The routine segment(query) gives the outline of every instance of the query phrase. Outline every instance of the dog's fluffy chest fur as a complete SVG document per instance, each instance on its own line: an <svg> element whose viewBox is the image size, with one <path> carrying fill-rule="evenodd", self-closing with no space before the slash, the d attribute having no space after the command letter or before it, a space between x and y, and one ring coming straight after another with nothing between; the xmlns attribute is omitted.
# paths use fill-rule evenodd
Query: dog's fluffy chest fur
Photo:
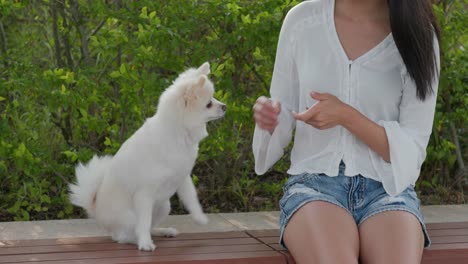
<svg viewBox="0 0 468 264"><path fill-rule="evenodd" d="M166 196L172 196L183 179L189 175L194 165L197 156L198 148L198 141L193 142L184 135L184 131L171 129L163 126L156 116L147 120L143 126L131 137L124 143L119 151L114 157L112 169L118 175L122 175L121 183L131 187L134 183L143 183L145 186L135 186L135 188L144 188L150 186L156 192L161 193L167 193ZM134 174L131 178L124 176L129 174ZM128 173L120 173L123 171L128 171Z"/></svg>

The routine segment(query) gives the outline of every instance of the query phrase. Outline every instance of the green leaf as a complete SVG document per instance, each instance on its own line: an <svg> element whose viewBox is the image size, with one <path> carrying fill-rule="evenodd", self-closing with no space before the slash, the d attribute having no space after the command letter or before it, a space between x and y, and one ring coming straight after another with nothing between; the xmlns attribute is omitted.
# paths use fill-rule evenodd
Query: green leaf
<svg viewBox="0 0 468 264"><path fill-rule="evenodd" d="M249 14L245 16L243 15L241 16L242 22L246 24L250 24L252 22L250 16L250 14Z"/></svg>
<svg viewBox="0 0 468 264"><path fill-rule="evenodd" d="M87 120L88 116L88 114L87 110L83 108L79 108L79 111L83 118L83 119Z"/></svg>
<svg viewBox="0 0 468 264"><path fill-rule="evenodd" d="M18 158L20 158L24 156L27 150L26 151L26 147L24 143L20 143L20 145L18 147L15 152L15 156Z"/></svg>
<svg viewBox="0 0 468 264"><path fill-rule="evenodd" d="M59 211L57 215L57 216L59 219L63 219L64 217L64 212L63 211Z"/></svg>
<svg viewBox="0 0 468 264"><path fill-rule="evenodd" d="M68 151L64 151L62 152L71 162L75 162L78 158L78 157L77 153L70 151L66 150Z"/></svg>
<svg viewBox="0 0 468 264"><path fill-rule="evenodd" d="M28 221L30 220L30 216L28 212L29 211L23 210L22 211L22 220L24 221Z"/></svg>
<svg viewBox="0 0 468 264"><path fill-rule="evenodd" d="M106 137L104 143L105 146L111 146L112 144L112 143L110 139L111 138Z"/></svg>
<svg viewBox="0 0 468 264"><path fill-rule="evenodd" d="M125 64L121 64L120 69L120 73L123 75L128 72L127 71Z"/></svg>
<svg viewBox="0 0 468 264"><path fill-rule="evenodd" d="M142 18L147 18L148 17L147 12L147 7L146 6L142 8L140 16Z"/></svg>
<svg viewBox="0 0 468 264"><path fill-rule="evenodd" d="M65 213L70 214L73 212L73 206L71 204L67 204L65 207Z"/></svg>
<svg viewBox="0 0 468 264"><path fill-rule="evenodd" d="M121 76L121 73L118 71L112 71L110 74L111 77L113 78L117 78Z"/></svg>
<svg viewBox="0 0 468 264"><path fill-rule="evenodd" d="M192 181L195 186L197 186L199 182L199 178L195 175L193 173L192 177Z"/></svg>
<svg viewBox="0 0 468 264"><path fill-rule="evenodd" d="M42 195L41 198L41 202L50 204L51 202L50 197L46 195Z"/></svg>

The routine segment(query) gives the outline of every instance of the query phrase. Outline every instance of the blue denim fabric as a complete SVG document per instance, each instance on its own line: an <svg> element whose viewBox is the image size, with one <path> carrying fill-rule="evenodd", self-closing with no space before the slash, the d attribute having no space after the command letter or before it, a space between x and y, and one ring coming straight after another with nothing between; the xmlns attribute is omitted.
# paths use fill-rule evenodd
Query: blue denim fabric
<svg viewBox="0 0 468 264"><path fill-rule="evenodd" d="M284 194L280 202L280 244L286 248L282 238L285 227L292 216L297 210L307 203L314 201L325 201L336 205L346 210L354 219L358 226L370 217L379 213L386 211L405 211L414 215L419 221L425 237L425 247L429 247L431 243L426 228L420 208L420 202L414 190L413 186L408 187L407 189L397 196L392 197L387 194L380 182L366 178L360 175L349 177L344 175L345 164L341 162L338 176L330 177L324 174L319 174L315 173L311 174L307 173L291 176L283 188Z"/></svg>

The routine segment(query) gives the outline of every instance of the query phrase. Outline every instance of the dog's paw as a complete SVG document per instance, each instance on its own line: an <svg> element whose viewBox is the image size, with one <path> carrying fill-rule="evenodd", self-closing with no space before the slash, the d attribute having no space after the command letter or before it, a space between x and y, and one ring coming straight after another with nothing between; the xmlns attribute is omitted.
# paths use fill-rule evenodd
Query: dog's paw
<svg viewBox="0 0 468 264"><path fill-rule="evenodd" d="M140 240L138 243L138 249L144 251L154 251L156 248L156 246L151 239L147 240Z"/></svg>
<svg viewBox="0 0 468 264"><path fill-rule="evenodd" d="M114 235L113 234L112 239L115 241L121 244L135 244L136 240L134 236L133 236L127 234L122 233Z"/></svg>
<svg viewBox="0 0 468 264"><path fill-rule="evenodd" d="M197 215L192 215L192 217L196 223L202 225L206 225L209 221L208 217L204 214L195 214Z"/></svg>
<svg viewBox="0 0 468 264"><path fill-rule="evenodd" d="M177 229L170 227L168 228L154 228L151 232L151 234L157 236L172 237L176 237L179 233Z"/></svg>

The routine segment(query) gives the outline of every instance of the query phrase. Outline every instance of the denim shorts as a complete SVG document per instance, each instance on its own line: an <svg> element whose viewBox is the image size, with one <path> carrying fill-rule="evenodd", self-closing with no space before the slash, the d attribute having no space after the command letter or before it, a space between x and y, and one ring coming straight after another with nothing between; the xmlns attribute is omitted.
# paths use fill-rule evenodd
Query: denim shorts
<svg viewBox="0 0 468 264"><path fill-rule="evenodd" d="M351 177L344 176L344 172L345 166L343 162L340 164L339 175L334 177L330 177L324 174L307 173L291 176L283 188L284 194L280 202L280 244L286 249L283 239L284 230L289 220L296 211L304 205L313 201L323 201L331 203L345 209L354 219L358 226L370 217L382 212L389 211L405 211L414 215L419 220L425 238L424 247L429 247L431 243L426 228L420 208L420 202L414 190L413 186L408 187L407 189L397 196L392 197L387 194L380 182L359 175Z"/></svg>

